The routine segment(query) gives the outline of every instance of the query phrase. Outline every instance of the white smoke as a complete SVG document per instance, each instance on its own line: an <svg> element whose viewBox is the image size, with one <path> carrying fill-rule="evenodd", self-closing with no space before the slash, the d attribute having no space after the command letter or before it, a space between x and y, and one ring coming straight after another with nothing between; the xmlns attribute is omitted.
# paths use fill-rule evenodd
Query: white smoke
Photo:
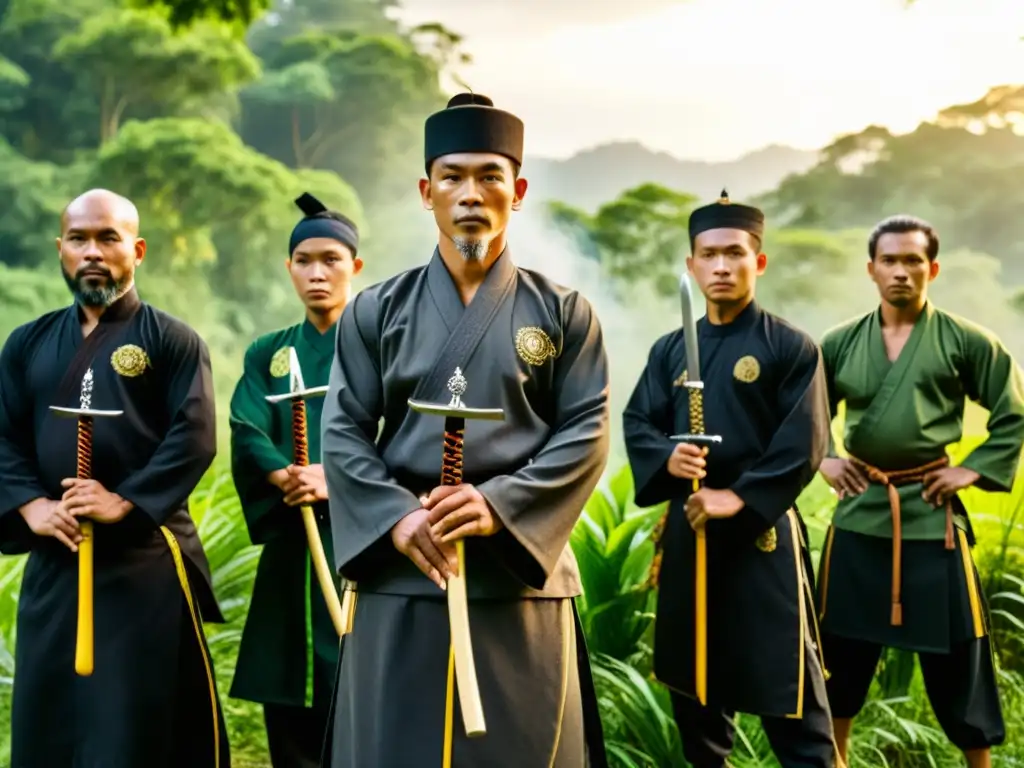
<svg viewBox="0 0 1024 768"><path fill-rule="evenodd" d="M612 444L613 454L609 461L608 472L614 472L626 461L622 438L622 413L646 363L650 348L657 338L682 324L678 304L656 299L652 294L639 303L634 297L628 306L618 298L608 277L603 275L599 264L579 253L570 239L547 222L542 212L528 209L514 215L509 228L508 242L513 259L518 266L538 271L556 282L578 291L591 302L601 323L609 365Z"/></svg>

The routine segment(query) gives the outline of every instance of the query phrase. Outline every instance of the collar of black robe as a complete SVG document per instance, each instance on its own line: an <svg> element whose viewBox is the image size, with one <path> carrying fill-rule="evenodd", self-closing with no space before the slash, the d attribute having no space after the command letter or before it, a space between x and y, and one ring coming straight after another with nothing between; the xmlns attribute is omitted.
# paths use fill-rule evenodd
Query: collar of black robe
<svg viewBox="0 0 1024 768"><path fill-rule="evenodd" d="M428 290L436 306L449 333L453 331L467 308L463 303L453 278L442 258L438 247L435 247L432 258L427 267L427 282ZM515 268L508 244L489 269L471 304L479 299L483 304L491 300L491 294L501 290L509 276Z"/></svg>
<svg viewBox="0 0 1024 768"><path fill-rule="evenodd" d="M333 353L337 325L337 321L322 333L319 331L307 317L302 323L300 332L303 340L311 347L315 354L322 358Z"/></svg>
<svg viewBox="0 0 1024 768"><path fill-rule="evenodd" d="M699 321L701 335L719 338L739 333L749 329L756 323L761 314L761 310L755 299L751 299L747 306L729 323L715 324L709 322L706 315Z"/></svg>
<svg viewBox="0 0 1024 768"><path fill-rule="evenodd" d="M86 371L92 364L95 352L106 342L122 333L129 327L128 323L142 306L134 283L126 292L104 310L95 328L86 337L82 335L82 323L85 319L82 308L77 301L73 304L75 312L67 314L67 331L71 336L71 342L75 350L75 354L65 370L57 389L58 404L65 404L76 406L79 400L81 381Z"/></svg>
<svg viewBox="0 0 1024 768"><path fill-rule="evenodd" d="M131 318L135 313L141 304L134 282L129 289L105 309L99 319L99 323L113 323L122 322ZM76 301L75 306L80 324L86 320L82 305Z"/></svg>

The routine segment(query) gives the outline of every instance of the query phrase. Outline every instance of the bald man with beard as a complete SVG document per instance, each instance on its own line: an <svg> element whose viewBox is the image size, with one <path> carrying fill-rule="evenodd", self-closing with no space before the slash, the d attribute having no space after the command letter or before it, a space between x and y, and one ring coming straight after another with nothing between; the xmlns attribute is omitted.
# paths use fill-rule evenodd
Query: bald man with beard
<svg viewBox="0 0 1024 768"><path fill-rule="evenodd" d="M106 190L91 190L72 201L63 212L57 245L62 273L75 301L70 306L46 314L13 330L0 353L0 553L27 555L17 614L16 674L13 689L11 766L20 768L227 768L231 762L203 621L224 622L213 594L209 566L189 512L188 497L215 456L215 412L209 353L202 339L189 326L139 300L134 275L147 254L136 208L129 200ZM91 526L94 650L91 669L76 662L80 557L89 561L88 522ZM90 478L79 478L77 417L63 417L50 406L114 412L93 417Z"/></svg>

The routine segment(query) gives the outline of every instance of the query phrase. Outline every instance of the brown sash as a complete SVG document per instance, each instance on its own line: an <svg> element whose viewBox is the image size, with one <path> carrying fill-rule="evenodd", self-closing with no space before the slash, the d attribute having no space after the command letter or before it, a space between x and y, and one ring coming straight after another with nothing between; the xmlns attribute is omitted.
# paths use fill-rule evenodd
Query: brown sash
<svg viewBox="0 0 1024 768"><path fill-rule="evenodd" d="M852 456L851 461L863 471L871 481L886 486L892 517L892 549L891 624L899 627L902 623L901 584L901 554L902 542L901 507L898 486L922 482L924 477L930 472L948 465L949 457L943 457L927 464L904 470L885 472ZM954 549L952 506L950 499L945 502L946 521L945 546L948 550Z"/></svg>

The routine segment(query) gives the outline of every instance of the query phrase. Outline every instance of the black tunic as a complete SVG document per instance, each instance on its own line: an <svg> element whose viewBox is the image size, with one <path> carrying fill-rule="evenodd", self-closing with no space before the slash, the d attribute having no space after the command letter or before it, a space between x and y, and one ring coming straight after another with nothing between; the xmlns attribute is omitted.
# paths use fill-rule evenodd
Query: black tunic
<svg viewBox="0 0 1024 768"><path fill-rule="evenodd" d="M766 716L800 716L802 711L805 640L813 631L813 608L809 603L811 570L802 520L792 510L800 493L811 480L829 446L829 412L820 351L809 336L752 303L730 324L712 325L703 317L698 323L706 433L722 435L722 443L710 446L705 487L733 490L746 505L734 518L707 523L708 657L707 706ZM665 465L676 444L669 436L690 431L687 389L682 386L686 365L684 337L681 329L657 339L624 414L624 435L636 489L636 503L644 507L670 501L656 619L654 671L658 679L678 692L693 696L695 688L694 534L683 510L692 482L670 476Z"/></svg>
<svg viewBox="0 0 1024 768"><path fill-rule="evenodd" d="M215 765L214 735L219 743L219 766L228 766L227 744L212 675L212 666L198 621L224 621L212 591L209 567L188 508L188 497L215 456L215 409L208 350L198 335L183 323L139 300L134 288L108 309L90 335L83 339L80 313L76 306L54 311L15 329L0 354L0 550L5 554L29 553L19 599L12 721L12 764L21 768L50 768L73 765L136 768L178 768L183 759L198 767ZM95 668L91 677L78 677L74 670L77 615L78 557L54 538L33 535L18 510L35 498L61 499L63 479L76 476L76 420L56 416L48 406L78 407L82 376L90 366L94 373L91 408L124 411L120 416L94 420L92 475L104 487L133 503L135 508L117 524L94 524L94 600ZM181 576L186 575L191 587L186 597Z"/></svg>

